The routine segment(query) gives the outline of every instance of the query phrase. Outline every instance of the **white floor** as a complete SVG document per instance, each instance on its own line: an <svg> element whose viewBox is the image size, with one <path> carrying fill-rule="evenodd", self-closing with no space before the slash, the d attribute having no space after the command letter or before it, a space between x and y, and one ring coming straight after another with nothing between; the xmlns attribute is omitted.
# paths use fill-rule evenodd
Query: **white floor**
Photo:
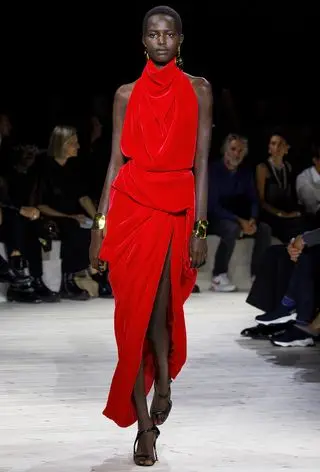
<svg viewBox="0 0 320 472"><path fill-rule="evenodd" d="M193 295L186 305L186 311L189 337L189 359L180 377L173 385L174 406L170 419L162 428L158 448L160 462L153 468L158 471L183 472L235 471L239 472L318 471L320 464L319 446L320 432L320 352L318 348L296 349L273 348L268 342L241 340L239 334L242 328L251 325L255 311L244 303L245 294L207 294ZM83 303L64 302L57 305L27 306L0 304L1 338L0 353L0 471L23 472L110 472L142 470L132 464L131 453L136 428L120 429L100 414L104 406L110 379L115 365L115 347L113 333L113 301L96 300Z"/></svg>

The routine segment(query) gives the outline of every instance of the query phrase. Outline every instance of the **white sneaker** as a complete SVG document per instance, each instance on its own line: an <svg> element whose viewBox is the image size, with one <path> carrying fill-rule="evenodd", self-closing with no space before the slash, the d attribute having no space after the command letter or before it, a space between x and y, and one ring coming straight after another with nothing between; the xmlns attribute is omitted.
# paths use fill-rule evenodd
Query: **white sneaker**
<svg viewBox="0 0 320 472"><path fill-rule="evenodd" d="M220 275L213 277L212 281L211 288L212 291L223 292L233 292L237 290L237 289L236 285L232 284L230 280L229 279L227 274L220 274Z"/></svg>

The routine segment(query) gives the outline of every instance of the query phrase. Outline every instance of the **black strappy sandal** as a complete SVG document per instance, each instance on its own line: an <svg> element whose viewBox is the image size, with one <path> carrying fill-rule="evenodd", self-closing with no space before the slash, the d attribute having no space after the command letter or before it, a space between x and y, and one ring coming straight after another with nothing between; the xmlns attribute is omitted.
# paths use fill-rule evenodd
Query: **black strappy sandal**
<svg viewBox="0 0 320 472"><path fill-rule="evenodd" d="M136 439L134 443L133 452L133 457L134 463L138 466L153 466L158 460L156 446L156 442L160 434L160 433L159 429L155 426L153 426L153 427L146 430L142 430L138 432ZM155 436L155 437L153 445L154 457L150 456L151 455L141 453L137 454L137 445L140 439L143 434L151 433L152 432ZM152 462L147 464L146 462Z"/></svg>
<svg viewBox="0 0 320 472"><path fill-rule="evenodd" d="M172 408L171 391L170 385L172 381L170 379L168 387L168 393L164 395L160 394L157 390L156 385L155 383L155 393L158 397L162 399L166 399L168 404L166 409L164 410L156 410L153 405L155 401L155 396L154 397L151 405L150 414L154 424L158 425L162 425L167 419L170 413ZM164 417L163 421L159 418Z"/></svg>

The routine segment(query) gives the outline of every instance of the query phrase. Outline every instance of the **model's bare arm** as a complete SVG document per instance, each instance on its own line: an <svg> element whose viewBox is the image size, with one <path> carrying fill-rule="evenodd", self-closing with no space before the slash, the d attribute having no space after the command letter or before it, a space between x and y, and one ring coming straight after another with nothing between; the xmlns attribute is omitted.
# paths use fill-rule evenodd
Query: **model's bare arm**
<svg viewBox="0 0 320 472"><path fill-rule="evenodd" d="M194 167L196 202L196 220L207 220L208 182L208 160L211 143L213 102L211 86L205 79L200 78L191 80L198 97L199 111L197 144ZM205 261L207 254L207 244L206 240L196 238L192 238L191 243L191 249L190 254L192 268L200 267Z"/></svg>
<svg viewBox="0 0 320 472"><path fill-rule="evenodd" d="M122 153L120 144L122 131L127 104L130 97L133 86L132 84L122 86L118 89L115 95L113 109L113 121L112 144L112 148L110 161L98 209L98 213L106 215L109 207L109 199L112 183L117 176L121 168L125 164L125 159ZM91 242L89 252L91 265L95 269L99 270L99 255L102 241L107 229L102 230L93 229L91 232Z"/></svg>
<svg viewBox="0 0 320 472"><path fill-rule="evenodd" d="M117 176L121 167L122 167L125 162L124 156L121 151L120 144L121 136L125 114L128 101L132 88L131 84L122 86L118 89L115 95L113 109L113 121L112 144L111 156L105 181L98 208L98 212L105 215L108 211L110 190L112 183Z"/></svg>

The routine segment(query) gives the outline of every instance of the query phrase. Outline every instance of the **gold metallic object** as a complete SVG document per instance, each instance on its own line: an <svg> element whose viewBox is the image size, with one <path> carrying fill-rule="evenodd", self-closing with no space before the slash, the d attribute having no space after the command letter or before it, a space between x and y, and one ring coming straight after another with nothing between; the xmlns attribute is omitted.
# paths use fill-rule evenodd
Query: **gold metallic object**
<svg viewBox="0 0 320 472"><path fill-rule="evenodd" d="M183 60L181 56L181 49L179 45L178 52L176 58L176 64L178 68L183 69Z"/></svg>
<svg viewBox="0 0 320 472"><path fill-rule="evenodd" d="M94 217L93 222L91 229L94 230L103 230L106 222L105 215L101 213L97 213Z"/></svg>
<svg viewBox="0 0 320 472"><path fill-rule="evenodd" d="M193 233L193 236L200 239L206 239L207 237L207 233L208 221L206 220L199 220L195 222Z"/></svg>

